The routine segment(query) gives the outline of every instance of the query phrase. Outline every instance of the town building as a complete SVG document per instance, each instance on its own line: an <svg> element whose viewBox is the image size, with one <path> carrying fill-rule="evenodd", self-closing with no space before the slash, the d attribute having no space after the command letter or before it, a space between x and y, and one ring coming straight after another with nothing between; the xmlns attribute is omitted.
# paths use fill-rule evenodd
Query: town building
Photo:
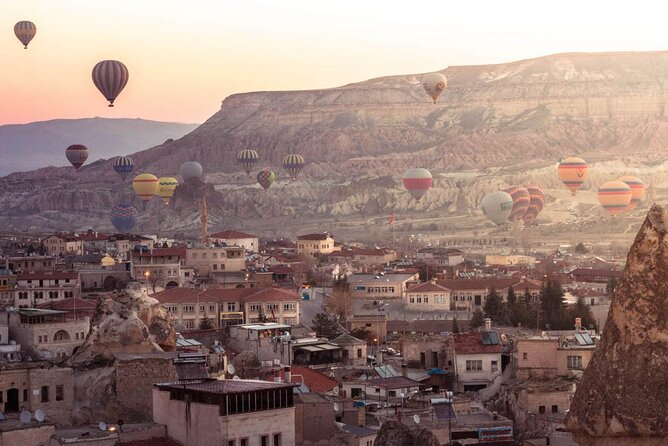
<svg viewBox="0 0 668 446"><path fill-rule="evenodd" d="M492 266L515 266L534 267L536 262L535 257L522 255L517 255L513 254L503 255L492 254L490 255L486 255L485 258L486 264Z"/></svg>
<svg viewBox="0 0 668 446"><path fill-rule="evenodd" d="M196 276L205 277L220 271L231 272L238 272L246 268L244 248L228 246L217 246L212 246L187 248L186 251L185 265L192 267L195 271Z"/></svg>
<svg viewBox="0 0 668 446"><path fill-rule="evenodd" d="M348 277L348 281L354 297L360 299L376 300L395 299L401 299L405 298L407 289L412 285L419 283L419 273L407 273L393 274L353 274Z"/></svg>
<svg viewBox="0 0 668 446"><path fill-rule="evenodd" d="M16 272L29 272L52 271L56 268L56 258L50 255L46 256L32 255L28 256L11 256L7 258L7 269Z"/></svg>
<svg viewBox="0 0 668 446"><path fill-rule="evenodd" d="M295 385L291 383L275 383L251 380L200 380L195 382L181 383L165 383L155 385L153 391L153 422L168 426L168 436L186 446L214 445L237 446L286 446L295 444L295 413L293 389Z"/></svg>
<svg viewBox="0 0 668 446"><path fill-rule="evenodd" d="M50 301L54 301L77 297L80 297L80 285L78 272L72 271L44 271L38 272L21 273L17 277L17 281L14 291L14 306L20 308L30 308Z"/></svg>
<svg viewBox="0 0 668 446"><path fill-rule="evenodd" d="M12 270L0 269L0 305L4 307L14 305L14 290L18 277Z"/></svg>
<svg viewBox="0 0 668 446"><path fill-rule="evenodd" d="M317 233L315 234L310 234L302 235L297 238L297 253L308 258L316 258L322 255L331 254L334 250L334 240L332 236L327 233Z"/></svg>
<svg viewBox="0 0 668 446"><path fill-rule="evenodd" d="M437 284L451 290L451 310L458 311L473 311L482 309L491 290L495 290L504 302L507 298L508 290L511 286L518 299L522 298L527 289L534 300L540 293L542 283L537 281L523 278L472 278L470 279L441 279L436 281Z"/></svg>
<svg viewBox="0 0 668 446"><path fill-rule="evenodd" d="M502 354L504 347L496 331L474 331L466 333L454 334L455 375L458 391L473 391L483 389L502 373Z"/></svg>
<svg viewBox="0 0 668 446"><path fill-rule="evenodd" d="M367 341L358 339L348 333L344 333L332 340L334 344L339 345L342 349L342 356L344 365L351 366L362 366L366 365L367 357Z"/></svg>
<svg viewBox="0 0 668 446"><path fill-rule="evenodd" d="M186 258L186 248L182 247L171 247L173 248L136 249L131 253L132 277L137 280L145 281L151 285L156 285L160 287L169 288L180 286L187 281L194 279L188 271L182 273L182 268L185 264Z"/></svg>
<svg viewBox="0 0 668 446"><path fill-rule="evenodd" d="M70 234L62 233L60 234L54 234L47 237L42 241L49 255L59 257L67 255L81 255L84 253L83 248L83 241L75 234Z"/></svg>
<svg viewBox="0 0 668 446"><path fill-rule="evenodd" d="M459 265L464 262L464 252L456 248L436 247L426 247L418 250L416 257L417 261L425 264L431 267L442 268Z"/></svg>
<svg viewBox="0 0 668 446"><path fill-rule="evenodd" d="M596 338L592 337L587 331L577 330L576 331L560 335L551 335L546 332L539 336L527 336L516 341L516 353L515 364L517 376L521 378L565 376L579 375L585 370L591 359L596 345Z"/></svg>
<svg viewBox="0 0 668 446"><path fill-rule="evenodd" d="M210 235L209 238L212 242L229 246L235 246L240 247L249 252L258 252L259 248L259 238L256 236L232 229L219 232Z"/></svg>
<svg viewBox="0 0 668 446"><path fill-rule="evenodd" d="M95 231L92 229L88 229L87 231L78 235L78 239L82 241L83 254L95 254L106 253L107 246L107 242L110 237L110 234L103 233Z"/></svg>
<svg viewBox="0 0 668 446"><path fill-rule="evenodd" d="M406 292L405 302L408 309L423 311L449 311L451 306L450 294L450 290L438 284L434 280L432 281L423 283L410 287Z"/></svg>

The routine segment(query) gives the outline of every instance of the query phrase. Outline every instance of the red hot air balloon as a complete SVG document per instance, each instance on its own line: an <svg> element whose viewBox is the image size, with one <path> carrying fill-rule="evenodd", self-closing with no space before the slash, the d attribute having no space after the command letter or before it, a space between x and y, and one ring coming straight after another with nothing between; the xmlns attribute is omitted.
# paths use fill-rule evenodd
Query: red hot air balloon
<svg viewBox="0 0 668 446"><path fill-rule="evenodd" d="M530 201L530 196L529 192L526 188L517 186L513 186L503 191L506 192L512 197L513 201L513 207L509 219L510 222L521 221L529 207Z"/></svg>
<svg viewBox="0 0 668 446"><path fill-rule="evenodd" d="M121 62L114 60L105 60L96 64L92 71L92 78L95 85L109 102L109 107L113 107L116 98L127 84L129 77L129 73L127 67Z"/></svg>
<svg viewBox="0 0 668 446"><path fill-rule="evenodd" d="M428 190L428 189L432 187L433 181L431 173L427 169L421 168L410 168L405 173L403 177L403 184L417 202L419 202L422 197Z"/></svg>
<svg viewBox="0 0 668 446"><path fill-rule="evenodd" d="M77 144L71 145L66 149L66 157L68 160L74 167L77 170L84 164L88 157L89 153L88 148L83 145Z"/></svg>
<svg viewBox="0 0 668 446"><path fill-rule="evenodd" d="M535 185L530 185L525 187L530 194L530 200L529 205L526 212L523 217L525 224L528 224L532 223L542 210L544 205L545 196L544 193L539 186Z"/></svg>

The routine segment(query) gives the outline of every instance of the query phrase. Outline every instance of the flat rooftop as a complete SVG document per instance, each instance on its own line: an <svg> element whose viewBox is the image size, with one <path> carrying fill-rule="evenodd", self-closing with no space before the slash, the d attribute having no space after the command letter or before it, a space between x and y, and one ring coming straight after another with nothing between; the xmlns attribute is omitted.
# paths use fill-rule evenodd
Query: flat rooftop
<svg viewBox="0 0 668 446"><path fill-rule="evenodd" d="M243 380L200 380L188 382L183 382L161 383L155 385L162 390L187 390L220 395L279 389L290 388L298 386L292 383L277 383L259 380Z"/></svg>

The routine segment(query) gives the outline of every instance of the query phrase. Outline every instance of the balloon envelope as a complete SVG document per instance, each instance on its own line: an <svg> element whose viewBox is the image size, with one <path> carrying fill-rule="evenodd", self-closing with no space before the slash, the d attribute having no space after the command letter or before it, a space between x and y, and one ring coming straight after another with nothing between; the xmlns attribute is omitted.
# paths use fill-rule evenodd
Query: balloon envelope
<svg viewBox="0 0 668 446"><path fill-rule="evenodd" d="M129 79L129 73L127 67L121 62L114 60L104 60L96 64L92 71L92 78L95 85L109 102L109 107L113 107L114 101L126 85Z"/></svg>
<svg viewBox="0 0 668 446"><path fill-rule="evenodd" d="M118 156L115 160L113 166L114 171L121 176L124 181L127 176L131 173L134 167L134 161L130 157L124 156Z"/></svg>
<svg viewBox="0 0 668 446"><path fill-rule="evenodd" d="M484 215L497 225L501 225L508 222L510 216L513 208L513 199L509 193L502 191L497 191L486 194L481 202L481 209Z"/></svg>
<svg viewBox="0 0 668 446"><path fill-rule="evenodd" d="M159 186L158 195L162 200L166 207L168 206L170 200L173 195L175 190L178 185L177 179L170 177L163 177L159 179Z"/></svg>
<svg viewBox="0 0 668 446"><path fill-rule="evenodd" d="M598 191L598 199L605 211L612 215L618 215L625 211L631 202L632 196L631 187L622 181L610 181L601 186Z"/></svg>
<svg viewBox="0 0 668 446"><path fill-rule="evenodd" d="M71 145L66 149L66 157L71 164L78 170L85 162L88 158L89 152L87 147L79 144Z"/></svg>
<svg viewBox="0 0 668 446"><path fill-rule="evenodd" d="M123 204L112 207L111 221L115 228L122 233L129 233L134 227L136 223L138 212L136 208L130 205Z"/></svg>
<svg viewBox="0 0 668 446"><path fill-rule="evenodd" d="M447 79L443 74L439 73L431 73L424 76L422 80L422 85L427 94L431 97L435 104L437 99L442 92L447 86Z"/></svg>
<svg viewBox="0 0 668 446"><path fill-rule="evenodd" d="M255 150L247 149L240 152L237 157L237 162L244 167L245 172L249 175L251 170L259 159L258 153Z"/></svg>
<svg viewBox="0 0 668 446"><path fill-rule="evenodd" d="M529 193L530 199L529 205L523 217L525 224L532 223L535 219L540 213L544 207L545 195L541 188L536 185L530 185L525 187Z"/></svg>
<svg viewBox="0 0 668 446"><path fill-rule="evenodd" d="M632 210L636 208L639 204L645 201L646 197L646 188L643 181L639 178L634 176L624 176L618 179L618 181L621 181L627 184L631 189L632 197L627 210Z"/></svg>
<svg viewBox="0 0 668 446"><path fill-rule="evenodd" d="M203 169L200 163L193 161L189 161L183 163L180 167L179 172L183 179L187 182L194 179L202 177L203 173Z"/></svg>
<svg viewBox="0 0 668 446"><path fill-rule="evenodd" d="M34 37L36 33L36 27L34 23L29 21L20 21L15 24L14 28L14 32L16 36L23 45L26 50L30 42Z"/></svg>
<svg viewBox="0 0 668 446"><path fill-rule="evenodd" d="M513 207L511 213L509 217L509 221L513 222L522 220L525 214L528 209L530 202L530 195L527 189L523 187L517 186L513 186L509 188L504 190L506 192L512 197L513 201Z"/></svg>
<svg viewBox="0 0 668 446"><path fill-rule="evenodd" d="M428 189L432 187L433 183L432 175L427 169L421 168L409 168L404 174L402 180L405 187L411 194L415 200L419 202Z"/></svg>
<svg viewBox="0 0 668 446"><path fill-rule="evenodd" d="M285 156L283 160L283 167L290 175L291 179L295 180L305 164L305 160L301 155L292 153Z"/></svg>
<svg viewBox="0 0 668 446"><path fill-rule="evenodd" d="M139 199L143 201L143 207L146 208L146 202L150 201L159 191L159 180L155 175L144 173L145 174L140 174L135 177L132 184L134 190Z"/></svg>
<svg viewBox="0 0 668 446"><path fill-rule="evenodd" d="M268 169L264 169L257 174L257 181L265 191L275 182L275 173Z"/></svg>
<svg viewBox="0 0 668 446"><path fill-rule="evenodd" d="M581 187L588 177L589 166L583 159L575 157L565 157L560 160L558 167L558 175L561 182L571 191L572 195L575 195L577 189Z"/></svg>

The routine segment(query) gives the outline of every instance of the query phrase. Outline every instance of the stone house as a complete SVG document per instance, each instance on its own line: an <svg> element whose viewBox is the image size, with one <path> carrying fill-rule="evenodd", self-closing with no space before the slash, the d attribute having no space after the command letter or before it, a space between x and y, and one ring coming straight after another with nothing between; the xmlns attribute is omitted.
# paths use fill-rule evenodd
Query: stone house
<svg viewBox="0 0 668 446"><path fill-rule="evenodd" d="M331 341L335 344L338 345L342 348L342 356L344 365L355 366L362 366L366 365L367 355L367 341L358 339L347 333L344 333Z"/></svg>

